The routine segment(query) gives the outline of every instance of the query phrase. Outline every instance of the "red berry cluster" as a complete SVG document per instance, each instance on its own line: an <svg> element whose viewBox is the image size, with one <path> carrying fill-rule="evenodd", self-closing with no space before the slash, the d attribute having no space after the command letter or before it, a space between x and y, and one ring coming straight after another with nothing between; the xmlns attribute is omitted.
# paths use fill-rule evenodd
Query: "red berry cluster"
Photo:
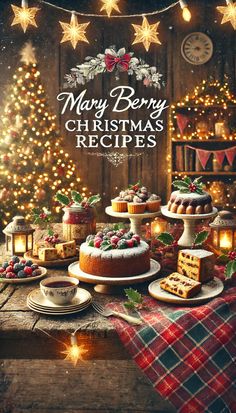
<svg viewBox="0 0 236 413"><path fill-rule="evenodd" d="M195 192L197 188L197 186L193 183L191 183L190 182L189 187L190 192Z"/></svg>
<svg viewBox="0 0 236 413"><path fill-rule="evenodd" d="M236 251L230 251L228 254L228 258L233 261L234 260L236 260Z"/></svg>
<svg viewBox="0 0 236 413"><path fill-rule="evenodd" d="M53 245L60 243L62 241L59 239L59 235L56 233L50 236L49 235L44 238L44 242L45 241Z"/></svg>

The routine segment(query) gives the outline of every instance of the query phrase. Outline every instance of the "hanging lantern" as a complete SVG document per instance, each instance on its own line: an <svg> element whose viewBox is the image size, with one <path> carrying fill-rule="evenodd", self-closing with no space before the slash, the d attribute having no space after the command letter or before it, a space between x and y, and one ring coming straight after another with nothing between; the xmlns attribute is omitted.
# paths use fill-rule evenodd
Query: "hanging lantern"
<svg viewBox="0 0 236 413"><path fill-rule="evenodd" d="M210 224L212 237L212 242L213 246L219 254L230 251L234 250L236 247L236 220L233 215L230 211L220 211L219 213L212 223Z"/></svg>
<svg viewBox="0 0 236 413"><path fill-rule="evenodd" d="M151 223L151 238L156 237L162 233L167 231L168 221L163 218L156 217Z"/></svg>
<svg viewBox="0 0 236 413"><path fill-rule="evenodd" d="M6 237L6 252L12 255L22 255L29 250L33 250L33 234L35 230L29 224L25 222L25 218L22 216L15 216L12 222L7 225L3 232Z"/></svg>

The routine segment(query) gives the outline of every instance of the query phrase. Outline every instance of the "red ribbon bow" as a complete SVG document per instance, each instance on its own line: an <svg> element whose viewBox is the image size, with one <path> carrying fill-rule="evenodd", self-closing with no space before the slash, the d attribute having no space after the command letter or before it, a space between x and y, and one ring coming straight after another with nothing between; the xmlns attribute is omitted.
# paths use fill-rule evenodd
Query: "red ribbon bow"
<svg viewBox="0 0 236 413"><path fill-rule="evenodd" d="M108 72L112 72L116 67L121 71L127 71L129 67L129 63L131 59L131 58L130 54L127 53L120 57L114 56L110 54L106 54L105 56L105 60L106 68Z"/></svg>

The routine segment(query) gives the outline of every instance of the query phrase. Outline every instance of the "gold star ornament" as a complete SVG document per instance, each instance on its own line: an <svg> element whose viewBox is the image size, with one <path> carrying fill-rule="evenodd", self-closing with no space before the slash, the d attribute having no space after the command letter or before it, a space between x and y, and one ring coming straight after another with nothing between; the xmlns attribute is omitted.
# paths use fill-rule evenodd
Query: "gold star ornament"
<svg viewBox="0 0 236 413"><path fill-rule="evenodd" d="M35 20L35 16L39 8L35 7L29 8L27 2L23 1L22 2L22 7L19 7L12 4L11 6L14 13L14 17L13 21L11 25L12 26L20 24L25 33L29 25L31 25L37 27L36 21Z"/></svg>
<svg viewBox="0 0 236 413"><path fill-rule="evenodd" d="M86 33L86 29L90 22L85 23L81 24L78 24L78 20L76 14L72 11L71 19L70 23L60 22L62 21L59 22L63 30L63 36L61 42L62 43L68 41L70 41L74 49L76 48L77 44L79 41L83 41L89 43L89 42L85 35Z"/></svg>
<svg viewBox="0 0 236 413"><path fill-rule="evenodd" d="M157 27L158 27L160 22L155 23L150 25L146 17L144 15L142 25L131 24L134 28L135 32L135 38L132 44L141 43L143 43L144 46L146 51L148 51L151 43L161 44L161 43L158 37Z"/></svg>
<svg viewBox="0 0 236 413"><path fill-rule="evenodd" d="M110 17L113 10L113 9L119 13L121 13L120 12L118 4L119 0L101 0L102 4L103 4L100 10L101 11L106 11L107 15Z"/></svg>
<svg viewBox="0 0 236 413"><path fill-rule="evenodd" d="M83 360L83 355L89 351L87 350L86 350L84 345L82 345L78 346L76 337L73 333L71 336L71 345L66 345L66 349L67 350L60 352L66 356L64 360L66 360L71 361L75 368L79 360Z"/></svg>
<svg viewBox="0 0 236 413"><path fill-rule="evenodd" d="M236 2L234 3L233 4L232 0L226 0L227 5L225 6L219 6L218 5L217 10L224 15L223 16L221 23L222 24L229 22L231 22L231 23L235 31L236 29Z"/></svg>

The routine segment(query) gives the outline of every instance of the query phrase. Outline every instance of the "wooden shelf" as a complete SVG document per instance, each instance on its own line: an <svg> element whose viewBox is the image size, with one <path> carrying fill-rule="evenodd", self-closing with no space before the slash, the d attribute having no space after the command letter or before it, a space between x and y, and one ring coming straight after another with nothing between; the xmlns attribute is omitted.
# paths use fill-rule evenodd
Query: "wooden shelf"
<svg viewBox="0 0 236 413"><path fill-rule="evenodd" d="M185 175L200 175L212 176L216 175L223 176L236 176L236 172L231 171L229 172L223 171L219 172L209 171L172 171L172 175L176 175L180 174Z"/></svg>
<svg viewBox="0 0 236 413"><path fill-rule="evenodd" d="M214 143L218 142L223 143L232 143L236 144L236 138L232 140L225 140L218 138L214 138L210 139L190 139L172 139L172 143L184 143L188 144L199 143Z"/></svg>

